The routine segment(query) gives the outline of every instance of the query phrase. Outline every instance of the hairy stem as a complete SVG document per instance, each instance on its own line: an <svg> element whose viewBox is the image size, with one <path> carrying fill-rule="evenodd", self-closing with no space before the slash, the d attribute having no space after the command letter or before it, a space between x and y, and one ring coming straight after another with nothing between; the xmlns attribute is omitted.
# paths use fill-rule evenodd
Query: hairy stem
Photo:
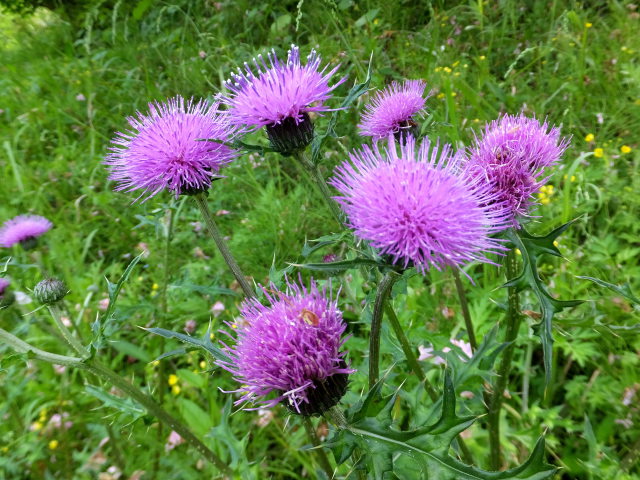
<svg viewBox="0 0 640 480"><path fill-rule="evenodd" d="M337 203L332 198L332 196L327 184L320 171L317 165L310 160L304 151L299 151L294 154L296 158L304 168L306 172L310 175L318 188L337 223L341 226L343 226L342 213Z"/></svg>
<svg viewBox="0 0 640 480"><path fill-rule="evenodd" d="M159 293L160 313L161 322L164 322L167 318L168 311L167 294L169 279L169 272L170 246L173 234L174 217L173 208L167 209L167 223L166 223L163 253L163 276L161 289ZM166 375L165 362L161 361L158 366L158 403L162 406L164 399ZM154 462L154 478L159 470L162 453L162 449L157 449ZM162 445L162 439L164 435L163 423L159 423L157 433L158 445ZM164 353L165 343L165 337L160 337L160 353Z"/></svg>
<svg viewBox="0 0 640 480"><path fill-rule="evenodd" d="M84 346L67 328L62 321L61 316L61 312L59 308L56 304L48 305L48 309L56 325L60 331L62 335L66 341L76 353L83 357L88 356L88 352Z"/></svg>
<svg viewBox="0 0 640 480"><path fill-rule="evenodd" d="M459 298L461 308L468 336L472 351L476 351L478 346L470 313L465 290L458 271L456 268L452 268L453 275L457 293Z"/></svg>
<svg viewBox="0 0 640 480"><path fill-rule="evenodd" d="M232 472L224 462L192 433L187 427L168 413L148 395L143 392L137 387L95 360L59 355L44 351L35 347L0 328L0 341L8 345L18 353L30 354L34 358L54 364L78 368L93 373L125 393L146 408L147 412L156 417L176 432L187 442L226 475L231 476Z"/></svg>
<svg viewBox="0 0 640 480"><path fill-rule="evenodd" d="M400 277L399 273L392 271L388 271L385 275L379 284L378 284L371 323L369 350L369 389L370 391L379 379L379 368L380 346L381 327L386 303L394 284Z"/></svg>
<svg viewBox="0 0 640 480"><path fill-rule="evenodd" d="M197 193L194 197L197 204L202 214L209 233L216 244L219 250L232 273L247 297L251 298L256 295L250 285L245 278L239 266L232 255L225 242L222 235L215 222L208 207L207 199L204 193Z"/></svg>
<svg viewBox="0 0 640 480"><path fill-rule="evenodd" d="M502 354L501 361L498 368L496 379L488 408L488 420L490 451L490 467L495 470L500 469L502 461L500 438L500 414L505 390L507 385L515 348L514 342L518 333L521 317L517 287L508 287L508 309L506 319L505 343L509 343ZM515 278L517 271L517 258L513 248L506 256L506 273L507 281Z"/></svg>
<svg viewBox="0 0 640 480"><path fill-rule="evenodd" d="M324 449L321 445L321 442L316 433L316 431L309 417L303 416L302 419L303 424L309 438L316 449L314 450L317 454L318 460L322 468L330 480L334 475L334 470L328 458Z"/></svg>
<svg viewBox="0 0 640 480"><path fill-rule="evenodd" d="M432 401L436 402L439 396L436 390L430 383L417 359L413 350L407 338L395 312L388 301L384 309L396 336L400 343L408 363L414 373L424 385L424 387ZM461 456L469 465L474 463L472 455L462 438L458 436L456 440L460 449Z"/></svg>

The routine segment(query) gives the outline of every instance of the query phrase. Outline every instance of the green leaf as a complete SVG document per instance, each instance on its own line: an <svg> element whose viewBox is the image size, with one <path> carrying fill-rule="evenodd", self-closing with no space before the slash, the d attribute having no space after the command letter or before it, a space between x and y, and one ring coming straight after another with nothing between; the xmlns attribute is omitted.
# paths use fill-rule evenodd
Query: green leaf
<svg viewBox="0 0 640 480"><path fill-rule="evenodd" d="M147 363L151 360L148 353L138 346L129 342L121 340L109 342L116 350L125 355L130 356Z"/></svg>
<svg viewBox="0 0 640 480"><path fill-rule="evenodd" d="M165 338L172 338L199 348L204 350L211 354L215 358L222 361L230 362L231 360L222 350L214 345L211 341L210 334L211 334L210 327L202 338L191 337L191 336L181 333L155 327L149 328L139 327L144 330L153 334L161 336Z"/></svg>
<svg viewBox="0 0 640 480"><path fill-rule="evenodd" d="M194 402L184 397L179 397L177 403L181 414L187 424L194 432L200 436L205 435L213 426L212 420L210 415Z"/></svg>
<svg viewBox="0 0 640 480"><path fill-rule="evenodd" d="M121 278L117 283L113 283L105 277L107 283L107 287L109 299L109 305L102 317L98 317L91 326L94 337L91 343L91 350L99 350L104 343L105 337L104 333L106 328L112 319L120 292L124 284L128 279L137 263L143 258L144 251L132 260L125 270Z"/></svg>
<svg viewBox="0 0 640 480"><path fill-rule="evenodd" d="M594 277L584 276L576 276L576 278L588 280L602 287L607 288L621 295L629 300L636 305L640 305L640 299L634 295L628 283L624 284L621 286L615 285Z"/></svg>
<svg viewBox="0 0 640 480"><path fill-rule="evenodd" d="M446 370L440 419L432 425L425 425L412 430L400 430L395 427L391 411L396 395L387 398L382 401L379 396L379 387L375 386L361 405L350 415L347 426L337 432L326 446L332 448L336 459L343 460L345 451L353 451L357 446L364 454L364 460L372 478L379 479L392 478L397 462L416 464L414 471L421 472L416 479L464 480L542 480L552 477L557 469L544 461L544 438L539 439L527 461L518 467L506 471L498 472L487 471L465 464L449 455L449 451L456 436L469 427L476 419L472 416L459 417L456 413L456 398L451 373ZM382 409L373 406L381 403L386 403Z"/></svg>
<svg viewBox="0 0 640 480"><path fill-rule="evenodd" d="M229 396L222 410L221 415L220 423L211 429L207 436L216 439L216 442L220 442L224 443L231 458L230 466L233 471L249 472L249 462L246 456L247 447L250 436L248 432L242 439L238 439L235 434L229 423L229 419L232 413L232 400Z"/></svg>
<svg viewBox="0 0 640 480"><path fill-rule="evenodd" d="M343 239L350 235L345 231L340 233L327 235L311 240L306 239L301 253L303 257L307 257L316 251L326 246L335 244L340 243ZM309 244L313 242L313 245Z"/></svg>
<svg viewBox="0 0 640 480"><path fill-rule="evenodd" d="M311 161L315 164L317 164L320 158L321 149L325 141L330 137L336 138L337 136L335 129L337 123L338 115L341 111L346 109L362 95L368 91L371 78L372 57L371 57L365 81L359 84L355 84L350 90L347 95L343 100L339 108L332 114L327 127L324 133L315 136L311 146Z"/></svg>
<svg viewBox="0 0 640 480"><path fill-rule="evenodd" d="M332 276L337 275L345 271L363 266L378 266L381 264L375 260L364 258L355 258L357 259L339 261L335 262L320 263L290 264L292 266L317 271L321 271L327 273Z"/></svg>
<svg viewBox="0 0 640 480"><path fill-rule="evenodd" d="M540 322L533 327L534 333L540 337L543 349L545 376L546 385L551 381L553 347L552 322L554 315L564 309L576 306L584 302L580 300L561 301L552 297L539 275L537 267L537 262L540 255L548 254L560 257L560 253L553 243L559 235L563 233L575 220L572 220L554 230L545 236L534 236L530 234L523 228L517 231L513 229L507 230L507 237L512 243L522 253L523 267L521 274L517 277L508 281L504 286L515 286L519 291L529 287L534 293L539 301L542 317Z"/></svg>
<svg viewBox="0 0 640 480"><path fill-rule="evenodd" d="M134 421L140 418L146 414L146 409L136 401L129 397L119 397L107 392L101 388L93 385L87 384L84 389L91 395L95 397L102 402L104 407L108 407L113 408L124 414L131 416Z"/></svg>

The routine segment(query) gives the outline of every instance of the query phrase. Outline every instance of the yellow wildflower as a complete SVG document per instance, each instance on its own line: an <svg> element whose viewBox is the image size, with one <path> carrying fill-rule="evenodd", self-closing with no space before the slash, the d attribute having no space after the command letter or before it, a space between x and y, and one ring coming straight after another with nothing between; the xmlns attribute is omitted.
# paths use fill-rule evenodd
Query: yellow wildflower
<svg viewBox="0 0 640 480"><path fill-rule="evenodd" d="M200 361L199 365L201 369L205 369L206 367L206 363L203 359L202 361Z"/></svg>
<svg viewBox="0 0 640 480"><path fill-rule="evenodd" d="M169 386L175 386L178 382L179 380L177 376L178 375L172 374L168 376L168 382Z"/></svg>
<svg viewBox="0 0 640 480"><path fill-rule="evenodd" d="M181 389L179 385L174 385L171 390L172 394L176 396L180 394L181 393Z"/></svg>
<svg viewBox="0 0 640 480"><path fill-rule="evenodd" d="M57 449L59 445L59 441L54 439L55 440L51 440L48 445L49 449L53 450Z"/></svg>
<svg viewBox="0 0 640 480"><path fill-rule="evenodd" d="M43 424L41 422L37 421L32 423L30 429L33 431L38 431L42 429L43 428Z"/></svg>
<svg viewBox="0 0 640 480"><path fill-rule="evenodd" d="M553 243L554 246L557 247L559 246L559 242L556 240L554 240Z"/></svg>
<svg viewBox="0 0 640 480"><path fill-rule="evenodd" d="M441 99L443 99L445 96L445 94L441 92L442 93L439 93L436 97L436 98Z"/></svg>
<svg viewBox="0 0 640 480"><path fill-rule="evenodd" d="M159 285L157 283L153 283L152 288L152 290L157 290L159 289Z"/></svg>
<svg viewBox="0 0 640 480"><path fill-rule="evenodd" d="M486 57L485 55L481 55L480 57L479 55L479 60L483 61L487 58Z"/></svg>
<svg viewBox="0 0 640 480"><path fill-rule="evenodd" d="M630 147L627 145L622 145L620 148L621 153L623 154L627 154L631 152L631 147Z"/></svg>
<svg viewBox="0 0 640 480"><path fill-rule="evenodd" d="M584 24L587 29L592 27L594 25L590 22L587 22Z"/></svg>
<svg viewBox="0 0 640 480"><path fill-rule="evenodd" d="M586 142L590 142L594 141L595 137L596 136L592 133L590 133L585 136L585 140Z"/></svg>
<svg viewBox="0 0 640 480"><path fill-rule="evenodd" d="M445 67L443 68L444 72L449 73L453 72L451 71L453 70L449 67Z"/></svg>
<svg viewBox="0 0 640 480"><path fill-rule="evenodd" d="M516 247L515 252L517 255L522 255L521 251L517 248Z"/></svg>
<svg viewBox="0 0 640 480"><path fill-rule="evenodd" d="M604 154L604 152L602 148L598 148L594 149L593 153L596 158L602 158Z"/></svg>
<svg viewBox="0 0 640 480"><path fill-rule="evenodd" d="M436 73L440 72L441 70L442 72L442 67L436 67L435 70Z"/></svg>

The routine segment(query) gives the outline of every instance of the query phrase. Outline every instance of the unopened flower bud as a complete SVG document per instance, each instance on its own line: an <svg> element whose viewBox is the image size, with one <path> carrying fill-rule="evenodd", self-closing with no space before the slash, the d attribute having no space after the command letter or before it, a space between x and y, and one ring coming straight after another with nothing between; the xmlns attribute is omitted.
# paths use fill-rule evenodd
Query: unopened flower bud
<svg viewBox="0 0 640 480"><path fill-rule="evenodd" d="M56 303L66 296L68 289L64 282L58 279L50 278L41 281L36 285L33 291L35 297L37 301L45 305L51 305Z"/></svg>

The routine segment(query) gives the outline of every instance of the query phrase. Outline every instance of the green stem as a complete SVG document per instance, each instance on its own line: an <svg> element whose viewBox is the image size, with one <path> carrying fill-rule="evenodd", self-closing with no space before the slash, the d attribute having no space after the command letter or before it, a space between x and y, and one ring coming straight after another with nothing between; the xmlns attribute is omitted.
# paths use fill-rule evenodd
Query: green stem
<svg viewBox="0 0 640 480"><path fill-rule="evenodd" d="M294 154L296 158L304 168L307 173L311 176L315 184L319 190L337 223L341 226L343 226L342 213L337 203L332 199L332 195L325 180L320 172L319 167L310 160L304 151L299 151Z"/></svg>
<svg viewBox="0 0 640 480"><path fill-rule="evenodd" d="M325 419L326 419L331 423L338 428L343 429L349 427L345 416L341 409L337 406L332 406L329 410L325 411L323 415Z"/></svg>
<svg viewBox="0 0 640 480"><path fill-rule="evenodd" d="M82 343L69 331L62 321L61 316L61 312L59 308L56 304L48 305L48 309L56 325L64 338L74 351L82 357L88 356L88 352Z"/></svg>
<svg viewBox="0 0 640 480"><path fill-rule="evenodd" d="M452 271L457 292L459 299L462 312L470 344L473 352L476 351L478 346L468 305L466 294L458 270L454 267Z"/></svg>
<svg viewBox="0 0 640 480"><path fill-rule="evenodd" d="M490 467L495 470L500 469L502 461L500 438L500 413L515 350L515 342L519 329L521 317L517 287L508 287L508 308L506 322L505 343L510 343L504 350L498 369L496 381L488 408L488 419L490 454ZM507 254L506 263L506 273L507 281L512 280L517 275L517 258L513 249Z"/></svg>
<svg viewBox="0 0 640 480"><path fill-rule="evenodd" d="M424 387L432 401L436 402L439 396L435 388L431 385L418 361L410 344L400 324L397 316L391 305L387 302L385 309L387 316L396 336L400 343L408 363L414 373L424 385ZM459 435L456 439L460 450L461 457L469 464L473 464L474 461L470 451L462 439Z"/></svg>
<svg viewBox="0 0 640 480"><path fill-rule="evenodd" d="M169 279L169 269L170 247L173 232L174 218L173 208L169 208L167 212L168 217L165 232L165 237L163 257L163 277L161 289L159 293L160 307L160 317L163 324L167 317L168 311L167 294ZM166 376L165 362L160 362L158 369L158 403L163 406ZM162 453L161 449L157 449L154 464L154 473L153 478L157 477L157 473L160 469L160 462ZM157 445L162 445L162 438L164 435L163 423L159 423L157 433ZM164 353L165 345L165 338L161 336L159 344L161 354Z"/></svg>
<svg viewBox="0 0 640 480"><path fill-rule="evenodd" d="M418 361L410 344L400 324L396 314L391 305L388 302L385 306L385 311L396 336L401 345L403 351L410 367L419 380L424 383L424 387L432 401L436 402L438 398L438 394L435 388L431 385Z"/></svg>
<svg viewBox="0 0 640 480"><path fill-rule="evenodd" d="M78 368L93 373L128 395L146 408L147 412L156 417L180 435L184 440L192 445L200 453L226 475L231 476L232 472L226 464L211 450L203 443L183 424L168 413L148 395L132 384L95 360L59 355L44 351L35 347L0 328L0 341L8 345L14 350L19 353L29 354L34 358L54 364Z"/></svg>
<svg viewBox="0 0 640 480"><path fill-rule="evenodd" d="M255 297L255 293L245 278L239 266L232 255L225 242L222 235L215 222L208 207L207 200L205 193L197 193L194 197L197 204L202 214L209 233L216 244L226 263L242 289L245 295L250 298Z"/></svg>
<svg viewBox="0 0 640 480"><path fill-rule="evenodd" d="M302 421L305 429L310 439L312 444L316 447L315 451L317 452L319 463L329 479L333 478L334 474L334 470L328 458L324 449L321 445L321 442L317 435L314 427L309 417L304 416L306 417L302 417Z"/></svg>
<svg viewBox="0 0 640 480"><path fill-rule="evenodd" d="M379 376L380 338L382 321L384 313L385 305L395 282L401 277L396 271L388 271L379 284L376 295L371 323L369 350L369 391L377 383Z"/></svg>

